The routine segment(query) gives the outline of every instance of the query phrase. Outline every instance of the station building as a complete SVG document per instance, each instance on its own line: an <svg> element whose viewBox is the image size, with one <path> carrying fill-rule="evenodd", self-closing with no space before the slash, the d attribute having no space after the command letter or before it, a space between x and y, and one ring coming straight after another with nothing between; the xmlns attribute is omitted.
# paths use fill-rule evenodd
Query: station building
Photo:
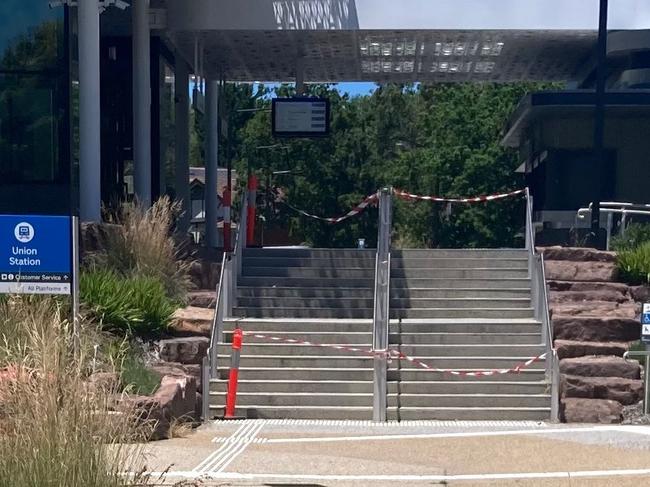
<svg viewBox="0 0 650 487"><path fill-rule="evenodd" d="M520 150L521 168L534 195L536 220L549 228L565 228L573 223L576 210L596 198L591 171L598 0L436 0L127 0L3 0L0 6L0 213L64 214L77 211L83 221L100 221L102 206L135 197L147 204L166 193L181 199L189 209L192 204L189 147L190 109L205 111L207 142L204 174L206 231L210 245L218 243L219 81L364 82L470 82L555 81L563 83L564 90L531 94L523 99L504 129L503 144ZM610 6L605 144L607 157L603 176L607 199L648 203L644 182L650 179L650 4L641 0L619 0ZM180 227L190 229L192 212L188 211Z"/></svg>

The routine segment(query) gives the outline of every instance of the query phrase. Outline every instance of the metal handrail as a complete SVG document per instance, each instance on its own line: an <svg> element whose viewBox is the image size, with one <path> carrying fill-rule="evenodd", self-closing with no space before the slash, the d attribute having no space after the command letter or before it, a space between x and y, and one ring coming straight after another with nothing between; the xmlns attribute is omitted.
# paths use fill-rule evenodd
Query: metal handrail
<svg viewBox="0 0 650 487"><path fill-rule="evenodd" d="M559 402L560 398L559 383L559 361L557 352L553 345L553 332L548 303L548 294L543 255L537 252L535 246L535 235L533 225L533 201L528 188L526 188L526 247L529 257L529 275L531 279L531 296L535 312L535 318L542 323L542 338L546 353L545 370L547 380L551 383L551 421L559 421Z"/></svg>
<svg viewBox="0 0 650 487"><path fill-rule="evenodd" d="M619 202L606 202L601 204L601 213L607 215L606 234L606 249L609 250L612 232L613 220L612 215L617 214L622 215L621 219L620 234L625 235L627 215L637 215L650 216L650 205ZM590 203L588 207L579 209L576 216L576 220L583 219L592 212L593 203ZM638 209L634 207L649 208L647 209ZM609 209L607 206L613 206Z"/></svg>

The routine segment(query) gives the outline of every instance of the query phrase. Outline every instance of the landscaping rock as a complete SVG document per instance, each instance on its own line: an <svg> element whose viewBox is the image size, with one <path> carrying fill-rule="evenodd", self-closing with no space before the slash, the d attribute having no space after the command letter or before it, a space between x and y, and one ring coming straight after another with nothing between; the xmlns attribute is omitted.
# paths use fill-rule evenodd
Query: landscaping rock
<svg viewBox="0 0 650 487"><path fill-rule="evenodd" d="M575 262L564 260L549 260L545 261L546 278L552 280L573 281L602 281L607 282L616 280L617 272L615 263L611 262Z"/></svg>
<svg viewBox="0 0 650 487"><path fill-rule="evenodd" d="M183 337L181 338L168 339L157 342L159 349L160 358L167 362L177 362L183 364L200 364L205 356L209 346L210 340L206 337Z"/></svg>
<svg viewBox="0 0 650 487"><path fill-rule="evenodd" d="M635 361L628 361L620 357L611 356L609 357L592 356L588 357L568 358L560 360L559 364L561 373L566 375L588 377L614 377L632 379L640 379L641 366Z"/></svg>
<svg viewBox="0 0 650 487"><path fill-rule="evenodd" d="M589 301L591 302L566 304L551 304L550 307L553 316L572 316L595 317L608 317L634 319L638 316L638 309L637 304L631 301L626 303L619 303L608 301Z"/></svg>
<svg viewBox="0 0 650 487"><path fill-rule="evenodd" d="M634 287L630 287L630 292L634 300L639 303L650 303L650 286L636 286Z"/></svg>
<svg viewBox="0 0 650 487"><path fill-rule="evenodd" d="M179 336L191 336L195 335L206 336L210 336L214 314L214 310L204 308L192 307L188 307L177 310L173 316L169 331L174 335Z"/></svg>
<svg viewBox="0 0 650 487"><path fill-rule="evenodd" d="M601 342L616 341L621 342L626 341L626 342L638 340L640 335L640 322L636 320L628 318L607 317L603 318L578 316L558 316L554 313L552 321L554 330L554 335L556 339L570 340L588 342L588 341Z"/></svg>
<svg viewBox="0 0 650 487"><path fill-rule="evenodd" d="M170 437L170 429L174 421L191 421L195 420L196 398L196 384L193 378L172 376L164 376L159 388L152 397L135 396L128 399L139 412L140 420L149 424L152 431L149 439L154 440L166 439Z"/></svg>
<svg viewBox="0 0 650 487"><path fill-rule="evenodd" d="M600 423L609 424L620 423L622 419L622 412L623 406L617 401L602 399L565 398L561 403L560 413L562 421L570 423Z"/></svg>
<svg viewBox="0 0 650 487"><path fill-rule="evenodd" d="M623 424L640 425L650 425L650 415L645 415L643 411L643 402L639 402L633 405L623 407Z"/></svg>
<svg viewBox="0 0 650 487"><path fill-rule="evenodd" d="M615 377L591 377L569 376L562 376L561 388L563 397L587 398L596 399L608 399L616 401L624 405L630 405L635 404L642 399L643 393L643 384L641 380L630 379Z"/></svg>
<svg viewBox="0 0 650 487"><path fill-rule="evenodd" d="M613 282L585 282L581 281L577 282L572 281L552 280L548 280L547 283L551 291L587 292L592 292L592 291L608 293L621 293L627 296L628 292L628 286L625 284Z"/></svg>
<svg viewBox="0 0 650 487"><path fill-rule="evenodd" d="M602 251L591 248L565 247L554 246L552 247L541 247L537 249L539 252L543 253L545 260L563 260L577 262L615 262L617 253L613 252Z"/></svg>
<svg viewBox="0 0 650 487"><path fill-rule="evenodd" d="M587 342L568 340L555 340L554 345L557 351L559 359L601 355L609 356L613 355L618 356L622 356L629 348L628 342Z"/></svg>
<svg viewBox="0 0 650 487"><path fill-rule="evenodd" d="M80 224L80 251L82 256L88 253L97 252L105 249L107 240L112 235L116 235L119 230L120 226L115 224L105 223L97 223L85 222Z"/></svg>
<svg viewBox="0 0 650 487"><path fill-rule="evenodd" d="M189 302L189 306L203 308L214 308L216 301L216 292L208 290L202 290L198 291L188 293Z"/></svg>
<svg viewBox="0 0 650 487"><path fill-rule="evenodd" d="M565 304L563 303L575 304L580 303L585 306L590 306L592 302L603 302L626 303L631 302L630 296L619 290L592 290L590 291L551 291L549 294L549 302L556 304Z"/></svg>

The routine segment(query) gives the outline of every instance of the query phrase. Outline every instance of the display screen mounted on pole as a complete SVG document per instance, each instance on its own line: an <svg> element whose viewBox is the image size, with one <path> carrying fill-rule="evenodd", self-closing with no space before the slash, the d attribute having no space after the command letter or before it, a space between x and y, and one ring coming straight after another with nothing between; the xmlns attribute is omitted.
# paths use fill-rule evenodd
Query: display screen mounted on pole
<svg viewBox="0 0 650 487"><path fill-rule="evenodd" d="M272 103L272 128L274 137L324 137L329 135L330 129L330 105L329 100L322 98L275 98Z"/></svg>
<svg viewBox="0 0 650 487"><path fill-rule="evenodd" d="M72 274L72 256L71 217L65 216L0 215L0 293L47 294L71 294Z"/></svg>

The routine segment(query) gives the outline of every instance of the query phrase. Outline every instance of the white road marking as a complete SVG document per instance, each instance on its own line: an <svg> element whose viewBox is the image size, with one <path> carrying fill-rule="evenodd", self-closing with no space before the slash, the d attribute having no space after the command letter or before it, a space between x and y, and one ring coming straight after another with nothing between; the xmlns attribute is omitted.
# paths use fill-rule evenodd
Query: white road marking
<svg viewBox="0 0 650 487"><path fill-rule="evenodd" d="M430 439L453 438L476 437L506 436L515 435L543 435L552 433L556 434L603 431L628 431L619 426L595 426L591 427L523 430L514 430L470 432L417 434L375 435L367 435L338 437L334 436L326 437L280 438L275 438L267 439L266 443L306 443L364 441L387 440ZM650 429L648 432L643 434L650 434ZM637 431L630 430L632 433Z"/></svg>
<svg viewBox="0 0 650 487"><path fill-rule="evenodd" d="M235 441L243 435L254 426L252 423L243 423L229 438L229 440L218 449L210 454L195 467L192 471L199 472L204 470L204 467L212 463L216 458L220 458L224 453L231 448Z"/></svg>
<svg viewBox="0 0 650 487"><path fill-rule="evenodd" d="M163 477L193 479L200 478L204 480L256 480L260 479L271 480L318 481L424 481L438 482L490 480L545 479L599 478L608 477L650 476L650 469L627 469L625 470L568 471L512 473L499 473L456 475L327 475L305 474L274 474L252 473L248 474L219 472L221 473L175 472L146 472L153 477Z"/></svg>
<svg viewBox="0 0 650 487"><path fill-rule="evenodd" d="M235 448L231 450L228 454L224 456L217 462L213 462L210 466L210 473L216 473L218 474L224 471L227 466L233 461L252 443L256 436L264 426L263 424L257 424L251 432L239 442L235 444ZM207 466L205 470L209 468Z"/></svg>

